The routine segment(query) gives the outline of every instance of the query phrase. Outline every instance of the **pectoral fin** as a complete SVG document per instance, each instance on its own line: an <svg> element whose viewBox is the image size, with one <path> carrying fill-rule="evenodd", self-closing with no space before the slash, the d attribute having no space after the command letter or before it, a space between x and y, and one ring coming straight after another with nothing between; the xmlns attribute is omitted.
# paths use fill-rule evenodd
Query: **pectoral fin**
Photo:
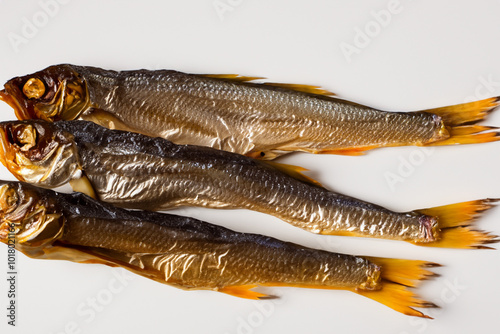
<svg viewBox="0 0 500 334"><path fill-rule="evenodd" d="M92 109L79 116L84 120L91 121L95 123L110 129L113 129L127 131L138 132L126 124L111 113L101 109Z"/></svg>
<svg viewBox="0 0 500 334"><path fill-rule="evenodd" d="M79 178L70 180L69 182L71 186L74 191L83 193L93 198L93 199L97 199L96 194L91 183L85 175L83 175Z"/></svg>
<svg viewBox="0 0 500 334"><path fill-rule="evenodd" d="M89 251L85 251L63 245L52 246L54 247L45 248L41 250L33 252L25 252L26 255L32 258L41 259L59 260L63 260L75 262L80 263L93 263L102 264L113 267L118 267L119 265L111 261L105 259Z"/></svg>

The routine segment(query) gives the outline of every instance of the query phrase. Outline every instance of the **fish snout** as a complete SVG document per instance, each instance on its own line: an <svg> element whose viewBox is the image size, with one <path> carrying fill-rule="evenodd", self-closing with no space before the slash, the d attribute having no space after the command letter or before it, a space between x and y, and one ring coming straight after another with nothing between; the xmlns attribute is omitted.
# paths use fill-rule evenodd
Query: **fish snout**
<svg viewBox="0 0 500 334"><path fill-rule="evenodd" d="M18 95L17 90L7 83L4 90L0 90L0 100L6 103L13 109L16 116L19 120L32 119L31 114L29 111L28 104L22 103L22 99L20 100Z"/></svg>

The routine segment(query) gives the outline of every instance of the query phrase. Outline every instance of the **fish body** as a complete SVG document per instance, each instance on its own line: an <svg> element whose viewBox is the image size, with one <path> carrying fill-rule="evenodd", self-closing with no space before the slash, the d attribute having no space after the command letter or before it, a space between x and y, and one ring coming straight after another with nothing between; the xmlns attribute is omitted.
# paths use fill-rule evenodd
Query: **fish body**
<svg viewBox="0 0 500 334"><path fill-rule="evenodd" d="M387 295L399 286L407 295L397 302L381 301L398 311L417 316L425 316L411 307L427 307L435 305L420 300L403 286L412 286L416 281L434 275L424 268L435 264L420 261L368 258L328 252L304 247L257 234L240 233L191 218L145 211L127 211L92 199L81 193L63 194L17 182L0 181L0 240L8 244L9 235L15 235L18 250L33 258L62 259L85 263L100 263L112 266L120 266L146 277L184 289L200 289L213 290L251 299L264 298L264 294L250 290L256 286L290 286L348 290L369 296L381 295L386 299L395 298ZM409 265L413 273L399 274L392 273L395 266ZM9 232L12 223L14 228Z"/></svg>
<svg viewBox="0 0 500 334"><path fill-rule="evenodd" d="M78 119L89 120L108 128L132 131L155 137L162 137L176 143L206 146L265 159L272 159L288 152L301 151L316 153L360 154L367 149L388 146L472 143L498 140L495 128L467 125L478 121L498 105L498 98L493 98L471 103L419 112L387 112L330 96L318 88L301 85L260 84L247 81L252 78L230 75L197 75L168 70L111 71L93 67L63 64L50 67L34 74L9 80L0 96L13 107L19 119L69 120Z"/></svg>
<svg viewBox="0 0 500 334"><path fill-rule="evenodd" d="M476 211L490 208L493 202L486 200L466 203L470 213L443 225L439 218L442 213L438 211L428 214L424 211L395 212L380 206L333 192L283 171L283 165L265 162L237 154L200 146L178 145L161 138L154 138L135 133L107 129L91 122L63 121L52 123L31 120L0 123L0 128L3 152L0 156L3 162L19 180L50 188L84 175L100 200L125 208L156 210L163 210L180 206L197 206L213 208L244 208L273 215L295 226L314 233L373 237L404 241L435 246L445 241L442 229L469 225L468 221L476 216ZM474 234L472 240L467 239L465 246L476 247L484 243L496 241L495 237L482 232ZM35 133L33 142L26 143L25 137L18 138L25 133ZM68 173L67 161L78 161L78 167L72 167L73 174ZM466 229L459 231L468 235L473 232ZM39 176L28 179L23 176L32 174ZM59 157L72 156L71 160ZM45 156L37 152L47 152ZM452 210L460 210L460 205Z"/></svg>

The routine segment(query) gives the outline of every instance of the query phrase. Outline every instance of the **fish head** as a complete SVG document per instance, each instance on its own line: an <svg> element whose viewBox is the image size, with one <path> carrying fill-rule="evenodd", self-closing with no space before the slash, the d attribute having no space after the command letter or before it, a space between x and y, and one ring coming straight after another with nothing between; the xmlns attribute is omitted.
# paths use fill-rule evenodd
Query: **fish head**
<svg viewBox="0 0 500 334"><path fill-rule="evenodd" d="M72 120L76 118L85 110L89 108L90 102L86 81L69 65L55 65L30 75L20 77L16 77L8 81L4 86L5 89L0 91L0 99L6 102L13 108L18 119L22 120L31 119L40 119L48 121L68 120Z"/></svg>
<svg viewBox="0 0 500 334"><path fill-rule="evenodd" d="M27 184L16 182L0 181L0 241L5 243L23 251L43 247L53 242L62 234L64 225L64 219L62 211L55 201L53 197L46 195L46 190L36 188Z"/></svg>
<svg viewBox="0 0 500 334"><path fill-rule="evenodd" d="M21 181L49 188L57 187L69 181L81 171L77 147L72 135L57 128L54 124L38 120L30 120L28 121L9 121L0 123L0 161L15 177Z"/></svg>

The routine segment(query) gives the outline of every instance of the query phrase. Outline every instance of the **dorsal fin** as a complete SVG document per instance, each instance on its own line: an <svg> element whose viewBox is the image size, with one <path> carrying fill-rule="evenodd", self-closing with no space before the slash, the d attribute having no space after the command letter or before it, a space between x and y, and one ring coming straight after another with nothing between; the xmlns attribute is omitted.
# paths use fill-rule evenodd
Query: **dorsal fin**
<svg viewBox="0 0 500 334"><path fill-rule="evenodd" d="M322 184L308 176L307 176L302 173L303 171L307 171L308 169L298 166L286 164L279 163L272 161L261 161L262 163L267 164L294 178L299 180L305 182L312 184L316 186L323 187Z"/></svg>
<svg viewBox="0 0 500 334"><path fill-rule="evenodd" d="M300 84L277 83L273 82L266 82L262 83L252 83L256 85L261 85L282 88L295 91L311 94L327 96L335 96L335 94L319 86ZM263 77L257 77L243 76L236 74L204 74L199 76L211 78L229 80L239 82L251 82L249 81L267 79Z"/></svg>
<svg viewBox="0 0 500 334"><path fill-rule="evenodd" d="M327 90L326 90L319 86L310 85L298 84L277 83L271 82L265 82L267 83L263 83L263 85L276 87L283 88L300 92L318 95L329 96L335 96L336 94Z"/></svg>
<svg viewBox="0 0 500 334"><path fill-rule="evenodd" d="M245 82L257 80L266 79L267 78L261 77L257 77L243 76L236 74L204 74L199 76L205 77L218 79L222 79L235 81L240 82Z"/></svg>

